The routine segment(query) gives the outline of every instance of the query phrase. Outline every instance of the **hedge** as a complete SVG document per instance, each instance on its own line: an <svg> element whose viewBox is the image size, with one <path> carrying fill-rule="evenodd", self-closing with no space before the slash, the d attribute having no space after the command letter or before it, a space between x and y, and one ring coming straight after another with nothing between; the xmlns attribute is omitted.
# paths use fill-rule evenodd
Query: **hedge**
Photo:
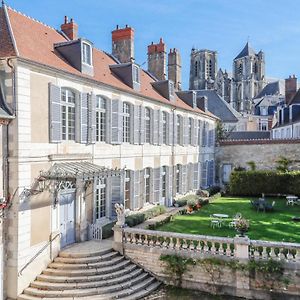
<svg viewBox="0 0 300 300"><path fill-rule="evenodd" d="M234 171L231 173L229 186L231 195L242 196L257 196L263 194L291 194L300 195L300 172L298 171L287 172L265 171L256 171Z"/></svg>

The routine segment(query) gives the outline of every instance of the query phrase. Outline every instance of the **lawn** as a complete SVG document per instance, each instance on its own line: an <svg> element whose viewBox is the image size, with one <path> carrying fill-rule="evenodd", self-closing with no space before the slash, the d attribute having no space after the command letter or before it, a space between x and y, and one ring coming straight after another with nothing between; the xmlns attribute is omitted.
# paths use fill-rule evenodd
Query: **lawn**
<svg viewBox="0 0 300 300"><path fill-rule="evenodd" d="M210 215L217 213L227 214L230 218L234 217L236 213L241 213L243 217L249 220L250 224L250 228L247 234L251 239L262 240L295 242L300 243L300 222L294 222L290 219L294 216L300 216L300 205L287 206L285 198L267 198L268 202L276 201L273 212L257 212L250 206L250 200L254 198L220 197L214 199L211 203L203 207L198 211L190 215L177 215L174 220L158 228L158 230L185 233L189 234L210 235L215 236L234 237L236 233L235 229L228 226L230 219L225 220L222 227L213 229L210 225Z"/></svg>

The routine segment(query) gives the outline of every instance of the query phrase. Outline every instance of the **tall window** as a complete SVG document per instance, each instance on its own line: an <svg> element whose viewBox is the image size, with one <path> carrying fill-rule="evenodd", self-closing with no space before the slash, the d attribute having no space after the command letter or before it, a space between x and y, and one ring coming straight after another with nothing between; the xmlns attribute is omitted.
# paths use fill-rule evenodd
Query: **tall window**
<svg viewBox="0 0 300 300"><path fill-rule="evenodd" d="M91 62L91 47L90 45L86 43L82 43L82 62L87 64L89 65L93 64Z"/></svg>
<svg viewBox="0 0 300 300"><path fill-rule="evenodd" d="M188 133L189 143L191 146L192 142L192 118L189 118L188 127Z"/></svg>
<svg viewBox="0 0 300 300"><path fill-rule="evenodd" d="M96 141L105 141L106 135L106 99L100 96L97 96L96 111Z"/></svg>
<svg viewBox="0 0 300 300"><path fill-rule="evenodd" d="M150 202L150 179L151 181L150 174L150 168L146 168L145 170L144 177L145 196L145 202L148 203Z"/></svg>
<svg viewBox="0 0 300 300"><path fill-rule="evenodd" d="M69 89L63 88L61 90L62 112L62 140L75 140L75 93Z"/></svg>
<svg viewBox="0 0 300 300"><path fill-rule="evenodd" d="M176 120L177 134L177 138L176 136L177 140L177 144L180 144L181 140L181 118L178 114Z"/></svg>
<svg viewBox="0 0 300 300"><path fill-rule="evenodd" d="M180 174L181 176L180 171L180 166L178 163L176 166L176 192L179 193L180 193Z"/></svg>
<svg viewBox="0 0 300 300"><path fill-rule="evenodd" d="M238 68L238 72L241 76L243 72L243 67L241 62Z"/></svg>
<svg viewBox="0 0 300 300"><path fill-rule="evenodd" d="M138 83L140 82L139 69L137 66L133 66L133 81L137 83Z"/></svg>
<svg viewBox="0 0 300 300"><path fill-rule="evenodd" d="M162 140L163 144L167 144L167 114L166 112L162 112Z"/></svg>
<svg viewBox="0 0 300 300"><path fill-rule="evenodd" d="M130 197L131 199L130 190L130 172L131 171L127 170L125 172L125 200L124 198L125 203L125 207L126 209L130 209Z"/></svg>
<svg viewBox="0 0 300 300"><path fill-rule="evenodd" d="M196 61L195 64L194 72L194 76L198 76L198 61Z"/></svg>
<svg viewBox="0 0 300 300"><path fill-rule="evenodd" d="M145 141L146 143L150 143L151 141L151 112L149 108L145 108Z"/></svg>
<svg viewBox="0 0 300 300"><path fill-rule="evenodd" d="M130 105L128 103L124 102L123 105L123 142L130 142Z"/></svg>
<svg viewBox="0 0 300 300"><path fill-rule="evenodd" d="M100 179L97 181L96 190L95 209L95 218L98 219L103 218L101 217L106 217L106 179Z"/></svg>
<svg viewBox="0 0 300 300"><path fill-rule="evenodd" d="M162 168L162 174L161 172L162 180L162 198L166 198L166 191L167 187L166 186L167 172L167 168L168 167L164 166Z"/></svg>

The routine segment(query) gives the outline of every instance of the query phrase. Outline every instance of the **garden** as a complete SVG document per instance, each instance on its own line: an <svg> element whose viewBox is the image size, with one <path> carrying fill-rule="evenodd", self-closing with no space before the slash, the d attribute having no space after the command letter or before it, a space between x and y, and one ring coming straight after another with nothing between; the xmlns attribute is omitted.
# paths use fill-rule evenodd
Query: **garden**
<svg viewBox="0 0 300 300"><path fill-rule="evenodd" d="M293 221L292 218L300 215L300 205L287 206L285 197L278 198L274 197L265 197L268 203L275 201L274 210L270 212L257 211L251 204L251 200L254 201L258 199L257 197L222 197L217 195L209 199L210 203L199 208L191 213L177 215L172 221L155 229L162 231L167 231L191 234L230 237L234 237L237 233L234 227L229 225L239 212L244 219L248 220L249 224L249 228L247 234L250 239L259 240L276 241L295 242L300 243L300 222ZM223 219L221 226L211 227L211 215L218 214L228 215L228 218ZM196 197L192 195L187 197L193 199ZM186 200L189 204L189 199Z"/></svg>

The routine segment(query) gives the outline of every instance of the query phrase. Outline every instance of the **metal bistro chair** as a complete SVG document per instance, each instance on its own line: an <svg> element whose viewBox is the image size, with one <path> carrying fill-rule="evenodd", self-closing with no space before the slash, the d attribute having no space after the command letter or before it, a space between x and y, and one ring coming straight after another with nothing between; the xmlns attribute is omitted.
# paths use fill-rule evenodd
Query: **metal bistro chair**
<svg viewBox="0 0 300 300"><path fill-rule="evenodd" d="M233 219L229 224L229 227L235 227L236 221L240 219L241 217L242 219L242 214L240 213L236 213L236 214Z"/></svg>
<svg viewBox="0 0 300 300"><path fill-rule="evenodd" d="M217 227L221 227L221 223L220 220L216 219L214 219L216 218L212 216L214 215L210 215L211 221L211 227L213 228Z"/></svg>

